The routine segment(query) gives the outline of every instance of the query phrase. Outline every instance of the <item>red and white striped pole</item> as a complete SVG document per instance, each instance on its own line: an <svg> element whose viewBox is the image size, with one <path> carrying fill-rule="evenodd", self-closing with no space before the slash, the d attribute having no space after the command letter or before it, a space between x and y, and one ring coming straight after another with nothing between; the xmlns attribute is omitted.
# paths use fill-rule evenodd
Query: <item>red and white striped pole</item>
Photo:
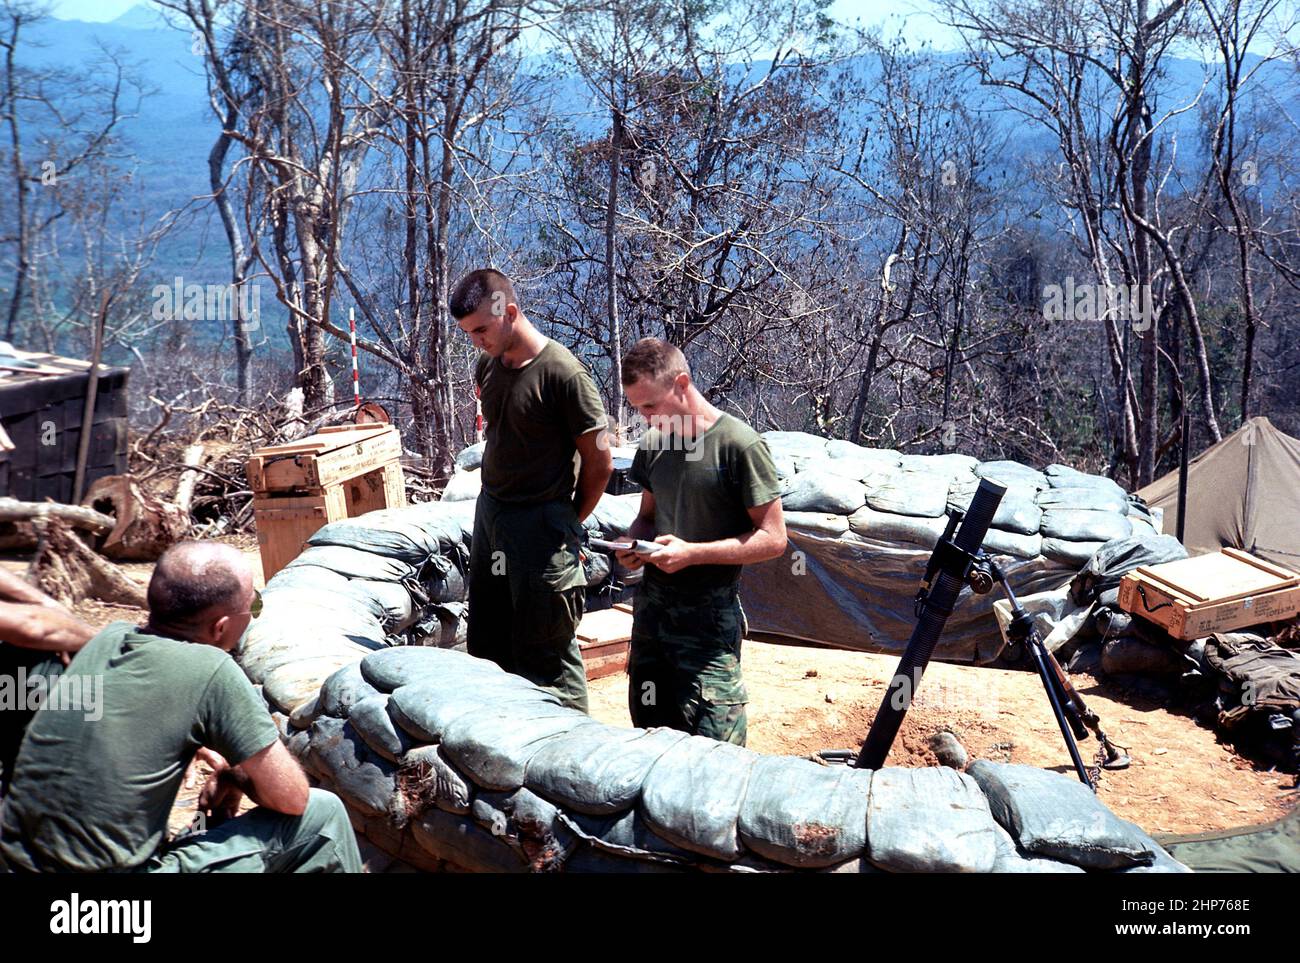
<svg viewBox="0 0 1300 963"><path fill-rule="evenodd" d="M359 409L361 405L361 398L359 390L359 377L355 317L355 308L349 308L349 320L352 366L352 376L354 391L354 405Z"/></svg>

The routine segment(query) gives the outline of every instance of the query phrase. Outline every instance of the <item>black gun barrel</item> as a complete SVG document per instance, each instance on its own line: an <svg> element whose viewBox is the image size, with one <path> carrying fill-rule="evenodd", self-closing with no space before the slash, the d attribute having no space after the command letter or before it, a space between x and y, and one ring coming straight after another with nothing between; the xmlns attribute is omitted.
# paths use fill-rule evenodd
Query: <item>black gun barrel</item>
<svg viewBox="0 0 1300 963"><path fill-rule="evenodd" d="M917 624L882 701L855 765L859 768L881 769L904 720L905 715L960 592L965 585L965 570L955 572L951 566L941 564L930 586L927 599L920 612ZM964 552L972 554L978 551L1006 490L1004 486L986 478L981 480L954 540L956 546ZM932 564L941 557L942 541L932 556Z"/></svg>

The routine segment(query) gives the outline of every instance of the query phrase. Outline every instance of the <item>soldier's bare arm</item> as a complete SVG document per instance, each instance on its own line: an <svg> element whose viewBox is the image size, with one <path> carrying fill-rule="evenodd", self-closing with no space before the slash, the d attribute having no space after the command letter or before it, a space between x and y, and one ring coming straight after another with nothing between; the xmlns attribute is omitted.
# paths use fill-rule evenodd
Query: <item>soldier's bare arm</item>
<svg viewBox="0 0 1300 963"><path fill-rule="evenodd" d="M598 428L574 438L581 461L574 498L575 508L579 521L584 520L595 509L612 473L612 457L604 428Z"/></svg>

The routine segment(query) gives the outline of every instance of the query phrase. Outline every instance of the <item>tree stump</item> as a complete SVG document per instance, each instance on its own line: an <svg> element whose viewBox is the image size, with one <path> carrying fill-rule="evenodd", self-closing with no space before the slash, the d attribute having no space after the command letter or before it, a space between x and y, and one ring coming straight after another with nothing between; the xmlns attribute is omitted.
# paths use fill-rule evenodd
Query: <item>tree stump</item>
<svg viewBox="0 0 1300 963"><path fill-rule="evenodd" d="M113 518L114 524L99 550L107 558L122 561L152 561L157 559L167 547L184 538L189 528L189 513L176 505L157 498L143 491L137 482L129 475L113 475L97 479L83 501L84 505Z"/></svg>

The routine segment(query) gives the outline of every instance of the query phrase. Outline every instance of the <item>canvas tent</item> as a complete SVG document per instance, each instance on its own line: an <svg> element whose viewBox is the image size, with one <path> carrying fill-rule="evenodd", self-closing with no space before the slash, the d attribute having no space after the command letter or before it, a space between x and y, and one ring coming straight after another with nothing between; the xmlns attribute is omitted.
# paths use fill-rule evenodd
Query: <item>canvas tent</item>
<svg viewBox="0 0 1300 963"><path fill-rule="evenodd" d="M1223 547L1235 547L1291 569L1300 568L1300 440L1277 430L1266 417L1251 418L1237 431L1201 453L1189 463L1184 543L1192 554L1216 551ZM1164 530L1175 534L1178 508L1178 471L1173 471L1138 491L1150 506L1164 509Z"/></svg>

